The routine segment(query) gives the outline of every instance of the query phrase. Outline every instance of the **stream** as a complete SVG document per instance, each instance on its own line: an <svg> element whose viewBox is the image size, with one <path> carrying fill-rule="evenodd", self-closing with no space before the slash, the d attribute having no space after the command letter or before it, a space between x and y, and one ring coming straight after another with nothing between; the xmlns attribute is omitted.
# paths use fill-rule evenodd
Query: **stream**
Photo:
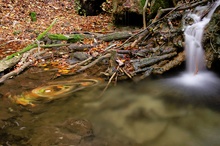
<svg viewBox="0 0 220 146"><path fill-rule="evenodd" d="M68 76L49 81L55 73L46 71L38 72L32 68L27 71L14 79L6 81L4 85L0 86L1 95L0 102L0 124L1 128L0 135L0 145L38 145L42 146L55 145L110 146L169 146L173 145L178 146L219 146L220 142L219 136L220 132L220 118L219 114L220 100L220 88L219 84L213 84L214 92L205 93L191 88L193 87L180 87L170 83L174 78L155 77L149 78L138 83L127 81L120 82L115 86L110 86L108 90L101 96L100 96L107 83L97 78L89 78L100 81L94 85L74 92L66 91L57 98L46 100L39 100L34 106L17 104L7 97L21 97L17 95L28 95L32 89L39 89L56 84L62 84L69 85L73 83L82 82L83 80L88 81L88 77L84 75L74 77ZM59 92L54 90L54 94Z"/></svg>

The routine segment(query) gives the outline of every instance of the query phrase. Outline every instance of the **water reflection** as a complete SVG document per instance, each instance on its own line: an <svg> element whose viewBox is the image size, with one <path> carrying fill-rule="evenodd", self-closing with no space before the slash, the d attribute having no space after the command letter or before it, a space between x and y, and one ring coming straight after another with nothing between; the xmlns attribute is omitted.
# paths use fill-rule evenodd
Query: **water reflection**
<svg viewBox="0 0 220 146"><path fill-rule="evenodd" d="M16 103L18 104L25 105L25 106L28 105L34 106L37 104L48 102L53 100L65 97L70 94L89 87L97 85L100 81L101 80L95 79L81 79L83 80L61 81L54 82L48 83L51 85L47 85L39 87L38 87L28 92L24 92L20 95L10 96L10 99Z"/></svg>

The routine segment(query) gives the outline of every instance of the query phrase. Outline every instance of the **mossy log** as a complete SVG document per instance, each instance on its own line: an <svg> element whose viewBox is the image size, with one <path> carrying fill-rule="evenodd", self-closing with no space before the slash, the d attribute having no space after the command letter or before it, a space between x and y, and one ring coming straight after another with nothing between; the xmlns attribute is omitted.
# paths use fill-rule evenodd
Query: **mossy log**
<svg viewBox="0 0 220 146"><path fill-rule="evenodd" d="M83 36L79 34L66 35L60 34L48 34L48 38L52 40L58 40L65 41L69 42L74 43L83 39Z"/></svg>
<svg viewBox="0 0 220 146"><path fill-rule="evenodd" d="M23 53L28 51L38 46L38 44L36 43L32 43L34 44L31 44L26 47L20 51L17 52L6 57L7 60L19 55L23 54ZM36 41L40 41L47 33L53 26L56 22L57 20L56 18L45 31L39 35L36 39Z"/></svg>

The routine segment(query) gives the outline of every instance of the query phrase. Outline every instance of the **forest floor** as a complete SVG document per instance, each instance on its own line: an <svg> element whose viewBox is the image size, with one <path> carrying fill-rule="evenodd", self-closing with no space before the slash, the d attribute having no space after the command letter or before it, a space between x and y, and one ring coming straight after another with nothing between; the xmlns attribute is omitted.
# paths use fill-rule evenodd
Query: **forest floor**
<svg viewBox="0 0 220 146"><path fill-rule="evenodd" d="M103 33L110 32L115 29L112 23L112 18L110 14L101 14L97 16L80 16L76 13L74 1L62 1L54 0L56 1L46 0L39 1L31 0L27 1L17 0L10 1L6 0L0 0L0 59L17 51L20 50L32 42L37 38L38 34L43 32L52 22L55 18L59 19L50 31L50 33L57 34L68 34L79 31L80 32L94 32ZM37 21L31 21L30 12L36 12Z"/></svg>

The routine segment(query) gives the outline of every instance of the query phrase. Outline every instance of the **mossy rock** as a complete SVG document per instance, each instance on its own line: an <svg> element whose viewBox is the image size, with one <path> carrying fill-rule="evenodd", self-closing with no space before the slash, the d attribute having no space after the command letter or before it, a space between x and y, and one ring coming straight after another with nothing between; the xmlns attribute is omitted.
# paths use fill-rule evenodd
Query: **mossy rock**
<svg viewBox="0 0 220 146"><path fill-rule="evenodd" d="M165 8L173 7L173 3L172 0L152 0L150 10L150 14L148 15L148 19L150 19L155 16L160 8L164 9ZM146 1L144 0L143 0L141 1Z"/></svg>

